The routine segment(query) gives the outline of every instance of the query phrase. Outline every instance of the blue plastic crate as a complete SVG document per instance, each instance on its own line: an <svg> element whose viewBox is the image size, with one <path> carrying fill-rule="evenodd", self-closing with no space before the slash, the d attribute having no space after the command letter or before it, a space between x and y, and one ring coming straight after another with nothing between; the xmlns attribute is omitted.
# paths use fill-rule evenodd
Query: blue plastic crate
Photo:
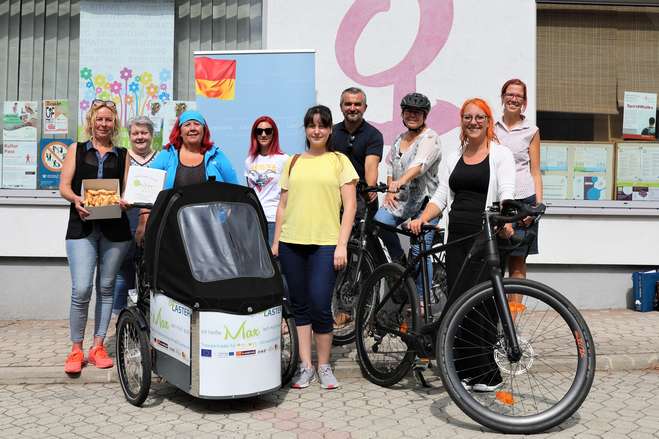
<svg viewBox="0 0 659 439"><path fill-rule="evenodd" d="M634 310L642 312L646 312L654 310L656 306L657 294L657 282L659 282L659 270L652 270L654 271L640 272L634 272L632 276L634 300Z"/></svg>

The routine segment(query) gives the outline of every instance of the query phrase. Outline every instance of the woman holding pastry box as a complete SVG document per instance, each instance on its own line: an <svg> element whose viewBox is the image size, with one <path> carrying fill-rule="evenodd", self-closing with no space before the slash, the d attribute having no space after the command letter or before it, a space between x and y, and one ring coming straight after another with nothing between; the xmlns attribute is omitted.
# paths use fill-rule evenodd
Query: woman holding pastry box
<svg viewBox="0 0 659 439"><path fill-rule="evenodd" d="M112 312L115 278L132 239L127 215L123 211L120 218L85 221L90 213L85 207L113 204L123 204L115 191L104 189L86 191L83 198L81 193L82 181L88 179L118 179L123 188L130 162L126 150L115 145L114 140L120 128L115 104L111 101L94 100L86 116L85 133L91 138L86 142L75 143L70 146L63 165L59 189L62 196L71 203L66 238L66 250L71 274L72 288L70 315L70 333L72 349L65 362L65 373L78 374L87 361L99 368L110 368L114 364L103 345ZM96 270L96 303L94 319L94 336L93 343L86 360L83 351L83 343L94 276Z"/></svg>

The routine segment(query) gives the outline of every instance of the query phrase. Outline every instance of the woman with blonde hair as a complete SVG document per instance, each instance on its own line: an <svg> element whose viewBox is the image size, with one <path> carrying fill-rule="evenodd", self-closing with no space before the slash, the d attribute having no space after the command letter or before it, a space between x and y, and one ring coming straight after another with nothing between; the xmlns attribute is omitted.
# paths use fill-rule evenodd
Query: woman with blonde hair
<svg viewBox="0 0 659 439"><path fill-rule="evenodd" d="M471 249L476 238L466 238L481 231L483 226L482 217L484 210L494 202L514 198L515 169L513 155L508 148L499 144L494 129L494 123L491 108L483 99L475 98L466 101L460 110L461 124L461 149L440 163L439 186L420 217L410 223L410 230L419 234L422 225L439 216L443 211L448 210L448 243L462 241L448 247L446 253L447 282L449 294L446 309L462 294L486 278L482 263L473 262L465 268L459 283L457 278L467 254ZM461 376L464 386L477 391L493 391L501 386L502 380L498 367L494 361L492 352L481 352L478 347L496 344L496 329L482 323L487 315L491 321L498 321L493 303L486 306L476 307L467 320L471 325L466 325L455 346L463 350L464 358L456 368L467 375ZM514 234L511 224L507 224L501 232L502 237L508 238ZM488 358L489 362L482 360Z"/></svg>
<svg viewBox="0 0 659 439"><path fill-rule="evenodd" d="M65 362L65 373L78 374L87 361L99 368L110 368L114 364L103 345L112 312L115 278L130 244L131 234L126 214L122 211L121 218L90 221L84 220L90 214L84 205L81 191L82 179L118 179L122 190L130 163L126 150L114 144L120 126L115 103L111 101L94 100L86 116L85 132L89 137L88 141L71 144L64 162L59 187L61 196L71 203L66 238L66 250L71 274L72 288L70 315L70 333L72 349ZM83 351L83 343L94 276L96 270L96 300L93 344L86 361Z"/></svg>

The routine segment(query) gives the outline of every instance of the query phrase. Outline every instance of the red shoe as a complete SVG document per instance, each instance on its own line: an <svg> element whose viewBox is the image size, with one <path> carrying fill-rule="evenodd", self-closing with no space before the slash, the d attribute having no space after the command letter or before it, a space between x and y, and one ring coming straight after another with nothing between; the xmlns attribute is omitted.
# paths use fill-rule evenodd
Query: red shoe
<svg viewBox="0 0 659 439"><path fill-rule="evenodd" d="M84 353L80 350L76 350L71 352L67 357L64 368L66 374L79 374L82 368L85 364Z"/></svg>
<svg viewBox="0 0 659 439"><path fill-rule="evenodd" d="M104 346L102 345L91 347L88 355L88 359L89 363L95 365L97 368L104 369L113 367L113 360L109 356Z"/></svg>

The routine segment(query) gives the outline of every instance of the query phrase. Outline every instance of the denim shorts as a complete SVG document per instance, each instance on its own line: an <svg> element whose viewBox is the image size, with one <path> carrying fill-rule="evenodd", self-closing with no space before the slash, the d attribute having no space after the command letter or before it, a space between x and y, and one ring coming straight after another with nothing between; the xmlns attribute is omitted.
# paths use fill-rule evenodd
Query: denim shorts
<svg viewBox="0 0 659 439"><path fill-rule="evenodd" d="M510 256L520 256L524 257L528 255L538 254L538 223L534 222L528 228L519 224L514 224L513 227L515 231L515 235L521 238L525 237L527 233L532 232L536 235L528 243L521 245L515 249L510 254ZM535 195L533 195L525 198L516 200L533 206L536 202L536 198Z"/></svg>

